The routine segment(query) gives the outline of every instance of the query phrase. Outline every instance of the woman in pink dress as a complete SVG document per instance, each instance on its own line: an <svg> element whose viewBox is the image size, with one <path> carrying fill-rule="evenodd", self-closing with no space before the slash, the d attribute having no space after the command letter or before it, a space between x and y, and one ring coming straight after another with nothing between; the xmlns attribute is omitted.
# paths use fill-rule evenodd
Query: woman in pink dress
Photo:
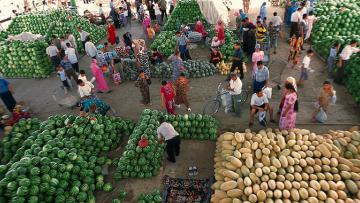
<svg viewBox="0 0 360 203"><path fill-rule="evenodd" d="M308 16L307 19L308 28L306 33L305 38L304 40L308 40L310 37L314 22L318 19L317 18L313 13L313 11L310 11Z"/></svg>
<svg viewBox="0 0 360 203"><path fill-rule="evenodd" d="M103 76L103 73L99 66L97 65L97 61L96 59L92 59L92 61L90 67L92 73L96 80L96 87L99 93L108 92L110 92L110 90Z"/></svg>
<svg viewBox="0 0 360 203"><path fill-rule="evenodd" d="M252 60L253 66L251 78L253 78L253 76L254 76L257 65L256 65L258 61L262 61L264 58L264 52L259 49L261 48L260 44L256 44L255 48L255 52L252 55Z"/></svg>
<svg viewBox="0 0 360 203"><path fill-rule="evenodd" d="M283 107L281 111L281 115L279 123L279 128L282 130L287 130L295 128L296 116L298 109L298 107L297 94L293 85L289 83L287 83L285 87L286 89L286 93Z"/></svg>
<svg viewBox="0 0 360 203"><path fill-rule="evenodd" d="M146 28L147 29L150 24L151 26L151 19L147 13L145 13L145 17L144 17L143 21L142 25L143 23L143 28L144 32L146 32Z"/></svg>

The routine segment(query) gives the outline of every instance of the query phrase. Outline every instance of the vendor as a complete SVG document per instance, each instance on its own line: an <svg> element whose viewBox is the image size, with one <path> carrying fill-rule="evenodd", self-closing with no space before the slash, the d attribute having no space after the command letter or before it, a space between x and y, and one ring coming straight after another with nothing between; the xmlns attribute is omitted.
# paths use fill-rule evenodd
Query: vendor
<svg viewBox="0 0 360 203"><path fill-rule="evenodd" d="M188 39L185 35L185 34L178 31L177 33L176 31L177 43L177 49L179 50L181 58L183 61L190 60L192 60L191 59L188 48L188 44L189 40Z"/></svg>
<svg viewBox="0 0 360 203"><path fill-rule="evenodd" d="M165 141L166 142L166 146L167 156L168 154L167 160L173 163L177 162L176 161L175 157L180 155L180 138L179 134L170 123L166 122L166 121L164 117L160 117L159 119L160 125L157 130L158 140L161 142Z"/></svg>
<svg viewBox="0 0 360 203"><path fill-rule="evenodd" d="M150 60L152 64L159 64L163 62L163 54L162 56L158 49L154 49L156 50L152 51L152 55Z"/></svg>
<svg viewBox="0 0 360 203"><path fill-rule="evenodd" d="M202 37L202 45L203 49L205 47L205 43L207 34L205 30L204 31L204 26L200 19L198 18L197 17L197 22L196 20L194 31L200 33L201 33Z"/></svg>
<svg viewBox="0 0 360 203"><path fill-rule="evenodd" d="M211 63L215 65L215 66L221 61L223 57L222 58L222 53L216 48L215 47L211 48L210 64Z"/></svg>
<svg viewBox="0 0 360 203"><path fill-rule="evenodd" d="M97 113L102 115L106 115L107 112L110 108L110 106L108 105L103 101L98 98L94 95L92 94L92 90L94 86L89 82L84 82L80 79L76 82L78 83L80 98L81 96L80 107L80 113L81 115L85 115L89 113Z"/></svg>

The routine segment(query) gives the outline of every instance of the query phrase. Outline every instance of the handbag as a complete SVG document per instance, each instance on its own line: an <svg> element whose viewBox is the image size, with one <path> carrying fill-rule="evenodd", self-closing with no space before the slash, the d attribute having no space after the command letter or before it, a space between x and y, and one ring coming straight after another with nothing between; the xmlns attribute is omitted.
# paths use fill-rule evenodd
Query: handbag
<svg viewBox="0 0 360 203"><path fill-rule="evenodd" d="M324 111L322 107L320 107L319 111L316 116L317 117L315 117L318 122L323 123L327 120L327 115L325 111Z"/></svg>

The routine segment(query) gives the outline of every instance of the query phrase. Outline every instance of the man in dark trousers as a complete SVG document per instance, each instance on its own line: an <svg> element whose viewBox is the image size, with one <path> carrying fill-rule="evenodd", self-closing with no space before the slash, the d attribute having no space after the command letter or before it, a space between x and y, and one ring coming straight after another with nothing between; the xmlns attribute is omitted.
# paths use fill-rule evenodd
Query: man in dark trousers
<svg viewBox="0 0 360 203"><path fill-rule="evenodd" d="M0 77L0 97L8 110L10 111L8 112L12 112L16 104L16 101L13 96L14 90L12 86L9 82L2 77Z"/></svg>
<svg viewBox="0 0 360 203"><path fill-rule="evenodd" d="M179 155L180 151L180 138L179 134L170 123L166 122L165 118L161 116L159 120L160 124L160 125L157 130L158 138L161 141L165 140L166 144L166 150L168 155L167 160L174 163L176 162L175 157Z"/></svg>

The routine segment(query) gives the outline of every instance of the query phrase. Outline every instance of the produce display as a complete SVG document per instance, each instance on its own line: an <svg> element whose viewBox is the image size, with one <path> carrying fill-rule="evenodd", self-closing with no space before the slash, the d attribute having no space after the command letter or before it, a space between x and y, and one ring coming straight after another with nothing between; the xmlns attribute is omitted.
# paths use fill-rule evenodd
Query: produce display
<svg viewBox="0 0 360 203"><path fill-rule="evenodd" d="M318 135L307 130L294 129L293 131L282 131L267 129L257 133L247 130L243 133L235 132L237 133L227 132L219 136L216 146L216 150L214 159L215 175L216 182L212 186L214 193L211 200L213 202L305 202L313 203L322 202L356 202L360 201L359 183L360 177L359 173L360 169L356 166L358 160L354 163L340 156L341 150L333 144L332 140L326 138L326 136ZM357 137L359 133L353 133L351 136Z"/></svg>
<svg viewBox="0 0 360 203"><path fill-rule="evenodd" d="M6 41L0 42L0 68L4 75L5 76L11 78L44 78L48 76L53 70L51 63L47 55L45 50L48 45L44 41L40 41L36 40L31 42L15 41Z"/></svg>
<svg viewBox="0 0 360 203"><path fill-rule="evenodd" d="M188 61L184 61L184 66L186 69L185 74L189 76L191 78L197 78L211 76L215 74L217 70L215 66L212 64L206 61L200 60L186 60ZM155 66L153 71L152 72L152 76L156 78L171 78L173 69L172 65L164 62Z"/></svg>
<svg viewBox="0 0 360 203"><path fill-rule="evenodd" d="M232 31L227 28L225 28L225 43L222 45L220 50L223 56L223 60L226 62L230 62L231 60L231 56L233 55L234 51L234 44L237 40L237 38L233 31ZM215 30L213 28L212 30L208 30L209 36L207 36L211 39L213 39L214 36L216 36Z"/></svg>
<svg viewBox="0 0 360 203"><path fill-rule="evenodd" d="M210 116L197 114L181 115L169 115L163 112L160 112L156 110L145 109L142 114L134 130L130 136L128 142L122 155L119 160L116 160L117 164L117 169L114 175L115 179L134 177L143 178L148 178L157 175L160 167L165 146L164 142L159 144L156 131L160 124L159 119L160 116L164 116L166 120L172 124L181 137L187 139L210 140L216 140L217 136L217 130L218 124L216 120Z"/></svg>
<svg viewBox="0 0 360 203"><path fill-rule="evenodd" d="M75 36L79 50L84 49L81 47L80 36L76 29L79 25L84 30L90 33L93 42L97 42L102 39L106 36L106 31L105 27L101 26L97 26L91 23L85 18L78 15L74 13L60 9L58 10L44 11L23 15L16 17L8 27L7 31L10 35L14 35L19 34L23 32L31 32L34 34L40 34L47 37L50 40L53 34L58 37L65 36L66 31L71 31L74 36Z"/></svg>
<svg viewBox="0 0 360 203"><path fill-rule="evenodd" d="M93 115L86 117L67 115L61 116L51 116L45 121L40 124L40 129L30 132L30 136L22 136L19 142L24 143L20 146L15 144L13 150L18 147L14 156L10 161L0 166L0 202L65 202L69 203L82 202L95 202L94 192L96 189L106 191L112 191L112 185L104 182L104 177L102 174L102 166L112 163L106 157L100 156L99 152L107 152L117 147L122 135L126 136L129 135L134 124L130 121L106 116ZM10 134L11 135L21 130L15 126ZM25 129L31 125L26 121ZM18 124L22 129L24 124ZM11 142L15 139L6 139Z"/></svg>
<svg viewBox="0 0 360 203"><path fill-rule="evenodd" d="M347 89L353 97L356 103L360 104L360 92L358 91L360 87L360 71L359 67L360 61L360 54L354 54L349 61L347 66L345 70L346 70L348 79L344 81Z"/></svg>
<svg viewBox="0 0 360 203"><path fill-rule="evenodd" d="M328 139L332 139L333 140L333 144L339 148L341 152L341 156L346 158L350 160L355 166L360 167L360 133L356 131L352 132L346 131L330 131L329 133L325 135Z"/></svg>
<svg viewBox="0 0 360 203"><path fill-rule="evenodd" d="M219 63L218 62L217 69L218 67L218 72L222 75L228 75L230 74L230 70L232 65L232 63L224 63L223 61Z"/></svg>
<svg viewBox="0 0 360 203"><path fill-rule="evenodd" d="M123 199L127 196L127 192L125 190L121 190L118 195L117 198L113 199L112 202L113 203L121 203Z"/></svg>
<svg viewBox="0 0 360 203"><path fill-rule="evenodd" d="M330 48L335 42L340 42L343 46L352 39L360 39L360 3L355 1L349 0L344 1L326 1L322 3L318 3L315 8L315 12L318 18L314 26L312 33L312 40L315 49L322 57L327 58Z"/></svg>
<svg viewBox="0 0 360 203"><path fill-rule="evenodd" d="M27 143L23 143L23 141L27 139L31 134L31 133L40 128L40 122L38 119L34 118L34 119L21 120L13 126L11 130L4 138L0 140L0 163L7 163L11 160L19 160L22 156L23 154L16 153L19 148L23 145L27 145Z"/></svg>
<svg viewBox="0 0 360 203"><path fill-rule="evenodd" d="M157 175L161 165L162 156L164 149L165 145L158 142L157 137L156 131L159 124L158 118L162 113L156 110L145 109L142 114L138 122L129 138L128 142L123 153L118 162L116 173L114 174L114 178L117 179L134 177L143 178L148 178Z"/></svg>
<svg viewBox="0 0 360 203"><path fill-rule="evenodd" d="M155 39L151 45L150 48L153 50L159 50L160 53L167 57L173 54L176 46L176 38L175 31L162 31Z"/></svg>
<svg viewBox="0 0 360 203"><path fill-rule="evenodd" d="M153 191L153 192L145 194L140 194L138 198L137 203L160 203L162 202L162 198L160 194L160 191L157 189Z"/></svg>
<svg viewBox="0 0 360 203"><path fill-rule="evenodd" d="M173 11L163 28L163 30L171 31L178 30L182 24L186 25L190 24L194 24L198 18L203 22L205 22L204 18L201 12L198 4L196 0L183 0L177 2L176 6Z"/></svg>

